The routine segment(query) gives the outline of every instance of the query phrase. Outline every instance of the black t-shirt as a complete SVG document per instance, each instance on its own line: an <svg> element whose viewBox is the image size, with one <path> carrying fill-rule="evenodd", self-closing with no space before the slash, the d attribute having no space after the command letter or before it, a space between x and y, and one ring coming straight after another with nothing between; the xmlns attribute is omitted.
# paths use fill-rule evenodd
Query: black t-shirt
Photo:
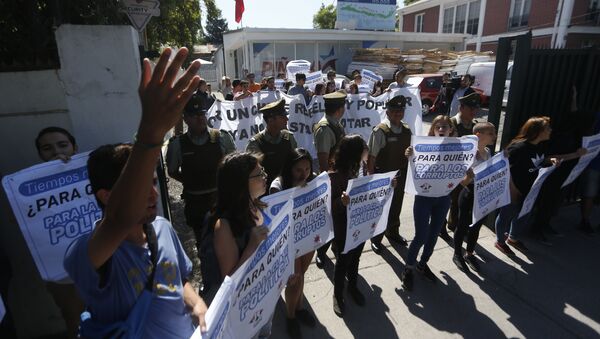
<svg viewBox="0 0 600 339"><path fill-rule="evenodd" d="M510 145L507 149L509 156L511 178L522 195L527 195L537 176L539 169L543 167L546 154L547 147L545 143L541 143L536 145L523 141Z"/></svg>

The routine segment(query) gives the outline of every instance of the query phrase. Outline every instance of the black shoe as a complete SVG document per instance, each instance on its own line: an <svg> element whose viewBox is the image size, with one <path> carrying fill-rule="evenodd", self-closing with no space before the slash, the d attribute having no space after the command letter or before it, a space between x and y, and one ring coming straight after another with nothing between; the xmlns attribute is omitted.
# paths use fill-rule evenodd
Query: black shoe
<svg viewBox="0 0 600 339"><path fill-rule="evenodd" d="M324 265L324 259L320 256L322 255L317 254L315 258L316 265L319 269L323 269Z"/></svg>
<svg viewBox="0 0 600 339"><path fill-rule="evenodd" d="M435 275L430 269L427 264L423 264L419 263L416 266L416 270L420 273L428 280L434 283L437 281L437 277Z"/></svg>
<svg viewBox="0 0 600 339"><path fill-rule="evenodd" d="M351 297L356 304L361 307L365 305L366 301L364 296L356 286L349 285L348 288L348 292Z"/></svg>
<svg viewBox="0 0 600 339"><path fill-rule="evenodd" d="M400 245L406 247L408 244L405 238L398 234L399 233L386 232L385 235L387 239Z"/></svg>
<svg viewBox="0 0 600 339"><path fill-rule="evenodd" d="M466 273L469 272L469 269L464 259L460 255L454 254L452 259L455 265L462 271Z"/></svg>
<svg viewBox="0 0 600 339"><path fill-rule="evenodd" d="M590 236L593 235L594 231L589 222L583 222L579 225L578 229L586 235Z"/></svg>
<svg viewBox="0 0 600 339"><path fill-rule="evenodd" d="M300 322L309 327L315 327L316 325L316 320L315 318L308 310L304 309L299 309L301 310L296 310L295 315L296 313L296 320L297 318Z"/></svg>
<svg viewBox="0 0 600 339"><path fill-rule="evenodd" d="M333 298L333 309L335 314L339 317L343 317L344 309L344 302L343 298L339 297L339 298L334 295Z"/></svg>
<svg viewBox="0 0 600 339"><path fill-rule="evenodd" d="M535 239L540 243L546 246L551 246L553 245L551 241L542 233L538 233L540 234L535 235Z"/></svg>
<svg viewBox="0 0 600 339"><path fill-rule="evenodd" d="M405 269L401 275L401 279L403 288L408 291L411 291L413 286L413 270L409 268L405 268Z"/></svg>
<svg viewBox="0 0 600 339"><path fill-rule="evenodd" d="M380 243L371 242L371 248L374 253L379 255L379 253L380 255L383 248L383 245Z"/></svg>
<svg viewBox="0 0 600 339"><path fill-rule="evenodd" d="M478 262L474 255L472 253L471 255L467 254L464 256L464 260L466 263L473 271L478 272L480 271L480 267Z"/></svg>
<svg viewBox="0 0 600 339"><path fill-rule="evenodd" d="M295 318L288 318L286 319L287 327L286 325L286 330L290 338L295 339L301 339L302 337L299 321Z"/></svg>

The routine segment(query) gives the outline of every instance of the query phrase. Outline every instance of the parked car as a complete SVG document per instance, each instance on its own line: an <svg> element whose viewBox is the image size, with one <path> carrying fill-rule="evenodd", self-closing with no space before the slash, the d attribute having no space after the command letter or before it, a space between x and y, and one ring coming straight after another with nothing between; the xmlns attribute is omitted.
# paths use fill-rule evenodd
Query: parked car
<svg viewBox="0 0 600 339"><path fill-rule="evenodd" d="M491 94L494 74L495 62L478 62L470 65L467 71L468 74L475 76L475 80L472 86L472 88L479 92L482 98L482 105L488 105ZM503 99L503 106L506 106L506 102L508 97L508 93L510 86L510 78L512 71L512 67L513 63L509 61L507 73L507 78L505 84Z"/></svg>
<svg viewBox="0 0 600 339"><path fill-rule="evenodd" d="M413 75L410 75L407 80L407 83L413 86L419 87L420 91L423 115L427 115L430 111L442 85L442 74L417 74Z"/></svg>

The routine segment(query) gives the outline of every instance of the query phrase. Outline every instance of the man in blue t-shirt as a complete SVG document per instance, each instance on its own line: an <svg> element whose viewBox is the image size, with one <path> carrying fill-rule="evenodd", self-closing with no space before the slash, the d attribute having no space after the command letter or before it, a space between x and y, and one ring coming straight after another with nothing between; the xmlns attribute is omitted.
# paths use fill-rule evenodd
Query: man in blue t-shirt
<svg viewBox="0 0 600 339"><path fill-rule="evenodd" d="M179 120L183 107L198 85L198 61L194 62L180 79L176 81L177 72L187 55L187 49L182 48L169 65L170 48L164 51L152 75L148 59L144 61L139 93L142 105L142 116L135 143L131 145L105 145L91 152L88 162L88 171L91 187L104 214L96 224L93 232L79 239L69 248L64 261L65 268L74 282L91 315L92 320L104 327L126 320L147 284L155 261L154 276L151 286L152 292L142 334L142 338L189 338L194 330L194 323L200 324L201 330L206 331L204 318L207 308L188 280L192 267L170 223L164 219L156 216L158 195L154 170L161 150L164 136ZM147 233L150 237L156 233L156 242L147 240ZM157 257L151 261L152 252Z"/></svg>

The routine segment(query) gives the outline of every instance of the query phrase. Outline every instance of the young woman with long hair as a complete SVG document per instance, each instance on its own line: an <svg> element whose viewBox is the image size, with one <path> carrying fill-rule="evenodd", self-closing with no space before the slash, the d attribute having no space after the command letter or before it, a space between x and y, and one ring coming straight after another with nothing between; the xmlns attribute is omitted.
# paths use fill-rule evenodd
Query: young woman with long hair
<svg viewBox="0 0 600 339"><path fill-rule="evenodd" d="M411 242L408 251L405 270L401 275L401 279L404 289L411 290L413 285L413 270L415 269L431 282L435 282L437 278L427 265L427 263L433 253L434 248L440 231L444 224L450 205L450 194L439 197L429 197L417 195L415 197L413 208L415 232L414 238ZM444 115L438 115L432 122L428 135L438 137L451 137L456 135L456 129L448 116ZM405 155L409 157L413 155L414 151L412 146L407 148ZM417 256L422 246L424 248L419 262L417 264Z"/></svg>
<svg viewBox="0 0 600 339"><path fill-rule="evenodd" d="M348 291L351 297L357 305L361 306L365 305L365 298L357 287L358 269L360 257L364 246L364 242L347 253L342 254L345 245L347 224L347 206L350 201L349 197L345 191L349 180L358 177L362 162L366 161L368 154L368 149L367 145L360 135L352 134L343 137L335 154L333 165L333 170L328 173L331 181L332 207L332 214L334 229L333 249L337 258L334 270L334 284L333 307L334 311L339 317L343 316L345 306L343 295L346 277L348 281Z"/></svg>
<svg viewBox="0 0 600 339"><path fill-rule="evenodd" d="M294 275L289 279L288 284L285 290L285 297L287 316L287 331L293 339L301 337L300 326L299 321L310 327L316 326L316 321L312 314L303 307L303 298L304 276L312 260L315 251L311 251L295 259ZM309 152L302 148L297 148L288 155L281 172L281 175L272 182L270 189L270 193L274 193L294 187L302 187L316 177L312 169L312 158Z"/></svg>

